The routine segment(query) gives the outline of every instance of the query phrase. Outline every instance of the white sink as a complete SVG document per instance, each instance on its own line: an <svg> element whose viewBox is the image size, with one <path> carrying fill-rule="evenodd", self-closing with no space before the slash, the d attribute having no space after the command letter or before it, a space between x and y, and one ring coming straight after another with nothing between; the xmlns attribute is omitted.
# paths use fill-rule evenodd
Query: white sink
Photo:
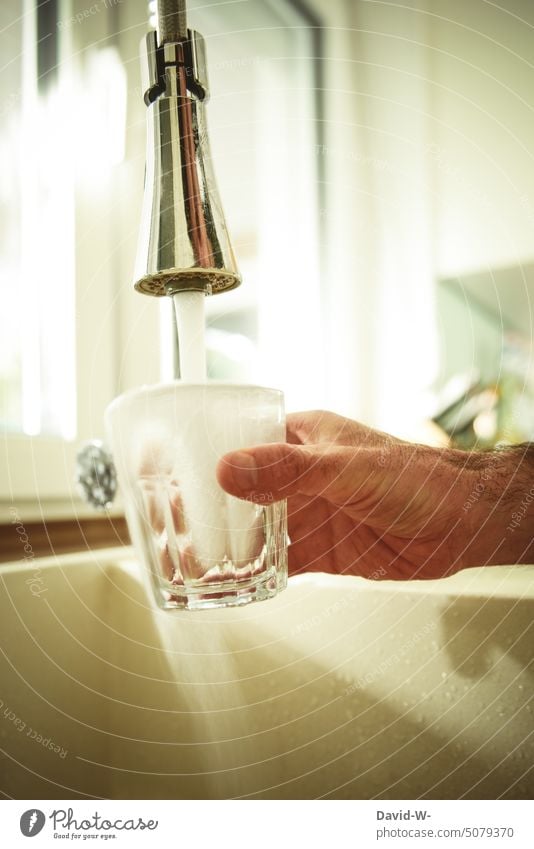
<svg viewBox="0 0 534 849"><path fill-rule="evenodd" d="M294 579L277 599L239 609L196 612L155 610L150 603L131 552L109 551L34 562L34 569L14 564L2 568L2 648L0 677L1 791L12 798L433 798L531 798L534 790L533 762L532 661L534 618L534 568L471 570L446 581L397 585L318 575Z"/></svg>

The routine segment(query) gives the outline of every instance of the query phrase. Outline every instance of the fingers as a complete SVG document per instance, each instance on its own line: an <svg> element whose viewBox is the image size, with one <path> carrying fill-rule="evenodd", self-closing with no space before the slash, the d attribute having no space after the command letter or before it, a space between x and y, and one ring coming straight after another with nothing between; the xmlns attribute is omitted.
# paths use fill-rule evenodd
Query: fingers
<svg viewBox="0 0 534 849"><path fill-rule="evenodd" d="M173 531L177 534L185 533L185 523L182 502L179 489L175 483L164 483L157 479L147 478L138 482L143 498L147 518L150 525L158 535L167 527L167 533Z"/></svg>
<svg viewBox="0 0 534 849"><path fill-rule="evenodd" d="M344 501L351 498L355 488L355 460L357 452L344 446L302 446L279 443L259 446L228 454L221 458L217 467L217 478L223 489L238 497L254 500L277 501L298 493L306 495L318 495L334 500Z"/></svg>
<svg viewBox="0 0 534 849"><path fill-rule="evenodd" d="M288 414L286 420L287 442L294 444L336 443L343 444L344 439L348 439L350 430L359 427L357 423L331 412L319 410L320 411L307 411Z"/></svg>
<svg viewBox="0 0 534 849"><path fill-rule="evenodd" d="M313 558L310 557L307 550L297 544L291 544L288 548L288 572L289 576L293 576L313 572L331 573L333 571L331 561L325 562L321 559Z"/></svg>
<svg viewBox="0 0 534 849"><path fill-rule="evenodd" d="M401 441L389 435L365 426L354 420L326 411L307 411L288 414L286 421L287 442L291 444L309 445L314 444L355 446L376 447L397 444Z"/></svg>

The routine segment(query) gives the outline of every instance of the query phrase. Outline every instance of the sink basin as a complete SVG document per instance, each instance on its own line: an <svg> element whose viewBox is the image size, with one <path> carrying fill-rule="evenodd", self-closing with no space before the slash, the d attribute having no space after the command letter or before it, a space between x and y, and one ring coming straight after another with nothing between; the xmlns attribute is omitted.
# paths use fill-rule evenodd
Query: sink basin
<svg viewBox="0 0 534 849"><path fill-rule="evenodd" d="M441 582L398 584L316 575L291 578L288 589L275 599L239 609L163 612L153 607L131 550L95 552L1 567L3 652L0 658L0 788L7 797L31 799L100 798L532 798L534 750L531 667L534 621L534 568L522 567L470 570Z"/></svg>

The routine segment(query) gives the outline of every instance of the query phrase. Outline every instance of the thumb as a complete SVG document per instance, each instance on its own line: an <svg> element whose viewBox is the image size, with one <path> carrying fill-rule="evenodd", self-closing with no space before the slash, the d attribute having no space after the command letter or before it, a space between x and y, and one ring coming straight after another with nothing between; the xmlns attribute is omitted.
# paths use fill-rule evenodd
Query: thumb
<svg viewBox="0 0 534 849"><path fill-rule="evenodd" d="M345 499L350 497L356 487L354 460L355 448L323 445L304 446L282 443L274 443L247 448L226 454L219 461L216 472L219 485L229 493L238 497L272 501L284 499L298 492L307 495L322 495L334 500L338 498Z"/></svg>

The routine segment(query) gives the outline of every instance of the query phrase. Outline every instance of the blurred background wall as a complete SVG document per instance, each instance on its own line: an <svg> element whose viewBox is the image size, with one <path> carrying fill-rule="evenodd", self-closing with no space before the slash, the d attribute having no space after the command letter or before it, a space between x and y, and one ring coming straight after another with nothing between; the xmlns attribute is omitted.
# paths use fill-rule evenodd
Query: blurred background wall
<svg viewBox="0 0 534 849"><path fill-rule="evenodd" d="M202 4L192 0L188 20L206 36L212 89L208 115L214 159L226 214L243 277L241 289L207 301L211 376L256 381L284 388L289 409L327 407L406 437L478 447L533 438L532 299L534 292L534 8L528 0L509 0L503 9L483 0L419 0L401 3L376 0L247 0ZM131 288L144 172L145 112L139 78L139 44L154 11L144 0L53 0L44 2L5 0L1 7L0 250L0 416L5 448L1 461L2 497L60 504L76 501L71 478L74 453L82 440L102 434L104 407L116 394L134 385L173 377L173 322L169 304L138 295Z"/></svg>

